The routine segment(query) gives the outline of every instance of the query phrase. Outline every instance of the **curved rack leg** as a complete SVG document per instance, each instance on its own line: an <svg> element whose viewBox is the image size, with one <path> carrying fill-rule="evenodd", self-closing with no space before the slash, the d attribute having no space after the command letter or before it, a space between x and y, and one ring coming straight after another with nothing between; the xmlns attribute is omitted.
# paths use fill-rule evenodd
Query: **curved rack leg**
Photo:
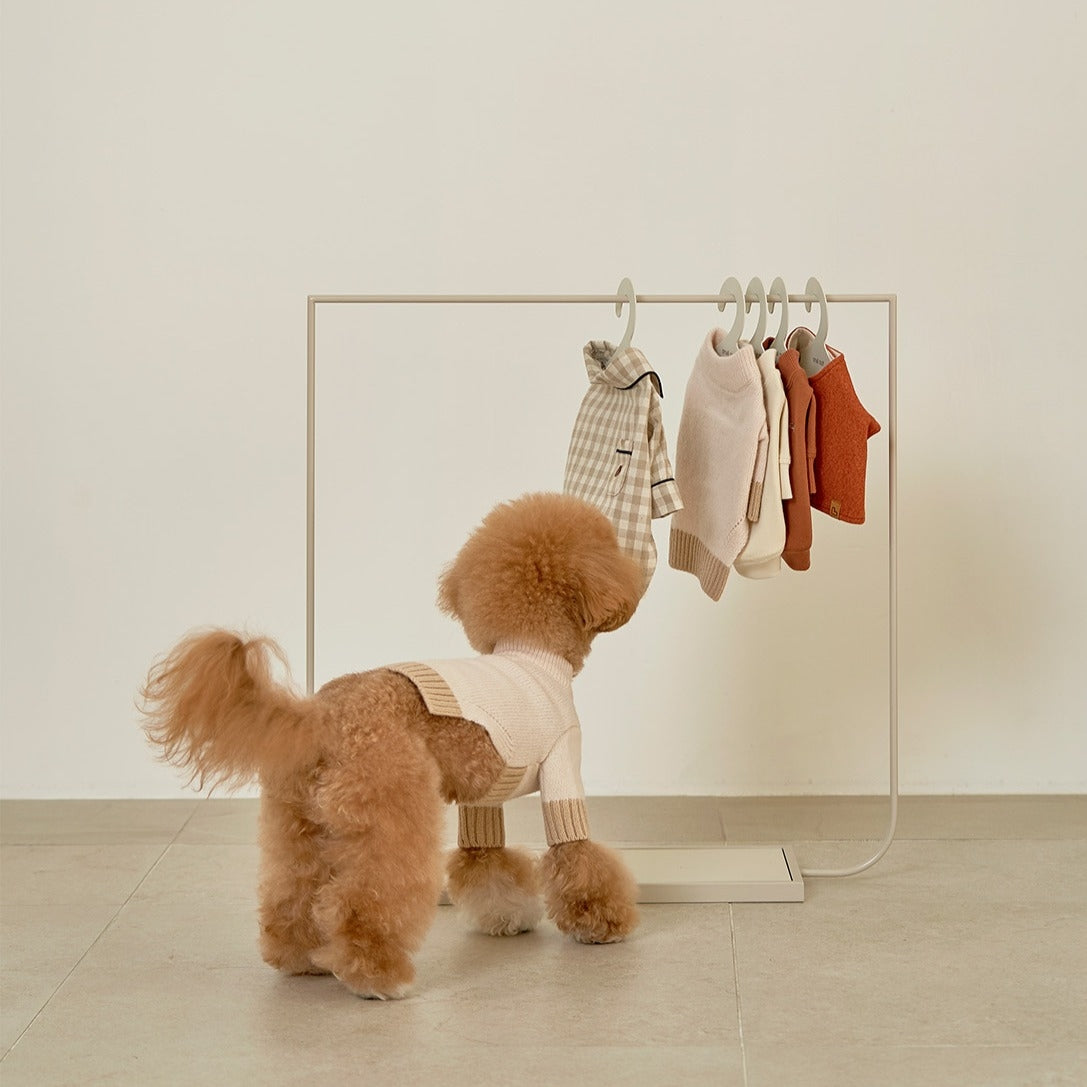
<svg viewBox="0 0 1087 1087"><path fill-rule="evenodd" d="M800 869L803 877L844 877L858 874L873 866L885 855L893 841L897 826L899 793L898 770L898 630L896 440L897 418L897 295L888 297L888 481L889 495L888 518L889 588L889 821L885 837L875 853L866 860L852 867L840 869Z"/></svg>

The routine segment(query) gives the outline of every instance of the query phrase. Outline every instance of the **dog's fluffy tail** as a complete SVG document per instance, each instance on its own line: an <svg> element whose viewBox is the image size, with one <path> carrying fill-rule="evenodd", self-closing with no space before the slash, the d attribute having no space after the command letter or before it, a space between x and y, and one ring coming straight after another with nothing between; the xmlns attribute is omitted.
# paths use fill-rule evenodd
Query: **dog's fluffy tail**
<svg viewBox="0 0 1087 1087"><path fill-rule="evenodd" d="M197 781L200 788L207 784L241 785L258 776L275 780L291 776L318 760L324 711L316 700L299 697L271 678L271 656L286 664L282 650L268 638L245 639L226 630L216 630L187 637L162 661L152 668L142 692L146 731L165 761L191 771L190 782Z"/></svg>

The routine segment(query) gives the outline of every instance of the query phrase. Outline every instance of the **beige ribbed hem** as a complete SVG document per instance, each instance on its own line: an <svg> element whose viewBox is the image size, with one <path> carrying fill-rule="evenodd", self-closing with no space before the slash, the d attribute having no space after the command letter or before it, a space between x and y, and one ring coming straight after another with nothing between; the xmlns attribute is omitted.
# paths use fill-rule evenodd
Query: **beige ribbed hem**
<svg viewBox="0 0 1087 1087"><path fill-rule="evenodd" d="M543 814L548 845L552 845L589 838L588 816L584 800L580 799L565 799L543 803Z"/></svg>
<svg viewBox="0 0 1087 1087"><path fill-rule="evenodd" d="M673 568L695 574L705 592L712 600L719 600L723 592L730 569L710 551L703 542L691 533L673 526L670 535L669 563Z"/></svg>
<svg viewBox="0 0 1087 1087"><path fill-rule="evenodd" d="M503 811L500 806L460 806L458 811L459 819L458 845L462 848L499 848L505 846L504 820Z"/></svg>
<svg viewBox="0 0 1087 1087"><path fill-rule="evenodd" d="M459 717L463 716L460 706L445 680L429 666L418 662L407 662L388 666L388 669L407 677L415 684L429 712L438 716L450 716Z"/></svg>
<svg viewBox="0 0 1087 1087"><path fill-rule="evenodd" d="M528 768L524 766L517 767L507 766L503 770L489 791L482 799L483 804L500 803L510 798L516 792L523 781Z"/></svg>

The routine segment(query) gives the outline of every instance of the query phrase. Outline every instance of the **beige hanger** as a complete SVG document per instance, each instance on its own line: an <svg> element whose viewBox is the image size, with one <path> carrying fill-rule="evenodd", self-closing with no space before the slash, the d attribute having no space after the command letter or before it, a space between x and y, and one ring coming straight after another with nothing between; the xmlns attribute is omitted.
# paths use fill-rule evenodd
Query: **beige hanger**
<svg viewBox="0 0 1087 1087"><path fill-rule="evenodd" d="M737 311L732 327L729 329L720 345L719 354L734 354L739 348L739 343L743 329L745 314L744 290L736 277L729 277L724 282L719 292L718 309L723 312L727 304L731 302L736 305Z"/></svg>

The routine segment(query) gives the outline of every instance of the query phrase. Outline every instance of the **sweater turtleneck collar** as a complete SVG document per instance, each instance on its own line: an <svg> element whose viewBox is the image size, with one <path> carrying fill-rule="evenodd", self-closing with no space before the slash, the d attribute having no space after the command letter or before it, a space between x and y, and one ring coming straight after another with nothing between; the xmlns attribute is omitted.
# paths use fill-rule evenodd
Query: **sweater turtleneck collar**
<svg viewBox="0 0 1087 1087"><path fill-rule="evenodd" d="M565 683L571 682L574 674L573 667L567 659L560 655L523 641L514 639L500 640L494 647L493 655L512 656L527 658L535 665L555 679Z"/></svg>
<svg viewBox="0 0 1087 1087"><path fill-rule="evenodd" d="M786 386L790 386L795 383L808 384L808 379L800 364L799 352L795 348L790 348L782 353L776 361L776 365Z"/></svg>
<svg viewBox="0 0 1087 1087"><path fill-rule="evenodd" d="M760 383L761 379L758 364L753 346L748 343L741 344L735 353L729 354L719 354L718 345L726 335L724 330L716 328L710 330L699 352L697 362L714 383L727 391L737 392L753 382Z"/></svg>

